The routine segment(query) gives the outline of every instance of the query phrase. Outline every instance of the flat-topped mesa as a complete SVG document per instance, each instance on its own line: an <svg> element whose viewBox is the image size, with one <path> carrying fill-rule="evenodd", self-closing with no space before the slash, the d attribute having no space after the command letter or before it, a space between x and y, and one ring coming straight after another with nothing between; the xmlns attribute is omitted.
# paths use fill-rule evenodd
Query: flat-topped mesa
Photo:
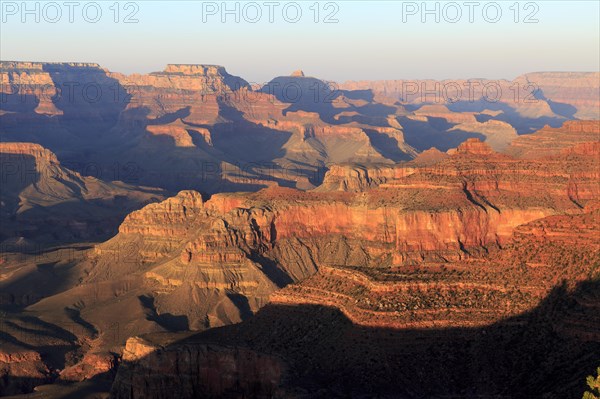
<svg viewBox="0 0 600 399"><path fill-rule="evenodd" d="M206 94L222 94L241 89L250 89L250 84L245 80L240 77L229 74L224 67L216 65L203 65L169 64L163 71L142 75L135 74L127 76L119 74L113 74L123 84L131 84L139 86L170 90L200 91ZM189 99L182 97L178 106L182 107L189 104ZM143 89L140 94L141 98L145 95L152 97L152 93L144 94ZM174 101L174 98L169 97L170 101Z"/></svg>
<svg viewBox="0 0 600 399"><path fill-rule="evenodd" d="M336 191L355 192L362 192L380 185L396 177L396 172L394 168L387 165L376 165L366 166L351 164L341 164L339 165L332 165L326 173L322 184L314 190L318 192Z"/></svg>
<svg viewBox="0 0 600 399"><path fill-rule="evenodd" d="M455 150L449 150L448 153L452 155L454 154L463 155L490 155L495 153L489 145L481 141L477 138L469 138L464 142L459 145Z"/></svg>
<svg viewBox="0 0 600 399"><path fill-rule="evenodd" d="M203 201L201 196L198 192L190 190L185 190L180 192L174 197L169 198L163 202L150 204L143 208L128 215L119 228L119 233L132 234L144 234L152 236L160 236L164 234L169 237L173 237L173 235L184 235L187 231L189 227L188 222L194 218L203 207Z"/></svg>
<svg viewBox="0 0 600 399"><path fill-rule="evenodd" d="M0 154L10 154L26 156L31 156L36 159L36 164L54 164L58 165L59 161L54 153L38 144L34 143L21 143L5 142L0 144Z"/></svg>
<svg viewBox="0 0 600 399"><path fill-rule="evenodd" d="M39 62L29 62L7 61L0 61L0 72L6 72L10 70L19 70L38 71L42 71L44 64Z"/></svg>
<svg viewBox="0 0 600 399"><path fill-rule="evenodd" d="M52 69L57 69L62 67L77 68L87 68L102 69L100 65L96 63L76 62L33 62L11 61L0 61L0 71L15 70L43 71L49 68Z"/></svg>
<svg viewBox="0 0 600 399"><path fill-rule="evenodd" d="M557 128L563 130L569 133L583 133L600 134L600 121L590 120L573 120L569 121L565 121L561 128ZM545 126L542 130L548 130L553 129L549 126Z"/></svg>
<svg viewBox="0 0 600 399"><path fill-rule="evenodd" d="M114 93L116 81L110 79L108 70L95 63L69 62L59 63L3 61L0 64L0 92L4 98L1 113L13 113L13 119L5 122L28 126L36 118L36 114L50 116L64 116L65 112L79 120L98 117L99 113L105 115L110 112L118 112L121 105L120 101L114 101ZM87 93L81 87L95 86L98 95L94 94L94 100L86 99ZM69 83L78 83L69 91L70 95L65 94ZM111 95L100 95L110 91ZM94 126L94 123L88 120L89 125Z"/></svg>
<svg viewBox="0 0 600 399"><path fill-rule="evenodd" d="M163 73L176 74L189 75L212 76L222 76L229 75L225 68L223 66L215 65L191 64L168 64L165 69Z"/></svg>

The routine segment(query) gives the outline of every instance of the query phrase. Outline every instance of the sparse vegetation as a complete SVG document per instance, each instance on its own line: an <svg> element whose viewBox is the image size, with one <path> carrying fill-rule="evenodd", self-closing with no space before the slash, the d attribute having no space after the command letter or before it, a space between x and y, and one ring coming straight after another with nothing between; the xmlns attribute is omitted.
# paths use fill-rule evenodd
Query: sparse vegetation
<svg viewBox="0 0 600 399"><path fill-rule="evenodd" d="M584 393L582 399L600 399L600 367L598 367L596 372L596 376L589 376L585 379L588 386L589 390Z"/></svg>

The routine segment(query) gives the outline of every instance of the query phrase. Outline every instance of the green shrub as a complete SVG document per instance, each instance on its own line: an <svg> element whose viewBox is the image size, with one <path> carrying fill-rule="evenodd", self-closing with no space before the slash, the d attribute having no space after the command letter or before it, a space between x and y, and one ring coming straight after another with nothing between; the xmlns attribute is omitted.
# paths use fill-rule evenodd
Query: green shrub
<svg viewBox="0 0 600 399"><path fill-rule="evenodd" d="M586 380L588 386L591 391L585 392L582 399L600 399L600 367L598 367L596 377L592 376L588 376Z"/></svg>

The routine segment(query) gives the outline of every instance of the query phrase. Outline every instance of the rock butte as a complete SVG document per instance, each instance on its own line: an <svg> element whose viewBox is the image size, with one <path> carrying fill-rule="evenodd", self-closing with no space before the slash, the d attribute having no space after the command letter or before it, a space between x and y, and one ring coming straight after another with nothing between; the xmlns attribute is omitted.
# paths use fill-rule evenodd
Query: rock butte
<svg viewBox="0 0 600 399"><path fill-rule="evenodd" d="M86 63L0 62L0 81L5 101L0 112L2 142L1 241L0 302L4 311L0 331L0 396L26 392L43 383L64 382L40 388L40 395L63 397L89 391L118 398L152 397L372 397L374 392L393 397L572 397L572 391L597 364L593 354L600 353L598 302L600 199L600 129L597 73L536 73L497 83L511 98L500 98L496 107L478 97L471 103L433 102L419 92L406 96L406 81L347 82L339 86L296 72L257 87L217 66L172 64L159 72L126 76ZM57 95L67 81L96 84L105 95L95 103L78 93L71 102ZM545 94L535 102L514 101L510 86L535 81ZM292 101L282 86L299 87L303 97ZM449 82L417 81L432 86Z"/></svg>
<svg viewBox="0 0 600 399"><path fill-rule="evenodd" d="M552 216L523 225L516 230L511 243L487 259L427 265L410 273L391 273L387 269L324 266L314 275L298 285L291 285L273 294L270 303L252 319L239 324L190 336L168 337L152 334L128 340L125 355L128 361L120 367L111 392L116 398L130 398L139 395L159 397L167 392L186 396L190 392L204 392L221 396L232 389L226 381L235 380L242 387L233 391L275 394L282 397L306 393L322 378L328 382L320 389L333 396L338 389L346 389L357 395L374 390L392 395L410 391L432 376L451 376L450 381L429 383L427 391L433 394L462 393L461 381L475 379L487 383L474 389L483 395L499 391L532 394L540 388L506 382L519 380L514 368L529 367L523 353L558 356L552 363L562 369L570 365L578 369L593 367L595 361L584 354L598 350L600 339L596 327L600 320L594 309L599 303L586 287L551 288L566 277L573 282L586 278L590 262L598 262L600 213L591 209L583 214ZM568 377L561 373L541 390L569 397ZM533 366L527 378L543 379L543 373ZM474 361L485 369L489 363L494 364L494 374L472 367ZM197 362L209 362L214 374L197 373L208 368ZM455 362L452 368L430 366L437 363ZM178 364L177 373L158 364ZM463 356L470 360L465 364L452 359ZM422 374L404 373L425 368ZM585 245L572 245L579 237Z"/></svg>
<svg viewBox="0 0 600 399"><path fill-rule="evenodd" d="M207 194L225 191L252 191L275 184L307 189L321 185L323 165L346 163L392 163L409 160L432 146L444 152L469 138L481 138L498 151L505 151L521 135L543 127L545 120L557 126L571 117L598 119L597 74L569 74L543 73L524 75L513 82L476 80L479 84L497 83L509 97L499 99L504 111L491 109L490 102L474 101L471 109L462 103L433 102L418 95L405 98L400 90L408 81L349 82L340 85L305 76L300 70L254 89L244 79L230 75L223 66L170 64L163 71L142 75L113 73L96 64L16 62L1 61L0 84L7 100L1 111L4 141L35 141L56 153L59 159L84 164L93 162L105 176L114 172L114 164L136 164L136 173L128 172L133 183L164 188L172 192L192 188ZM533 103L515 102L510 87L534 76L549 100L540 99ZM57 94L70 80L100 88L103 97L93 102L77 91L71 101ZM297 98L281 89L287 85L301 88ZM575 117L553 103L573 104ZM418 81L432 85L448 82Z"/></svg>

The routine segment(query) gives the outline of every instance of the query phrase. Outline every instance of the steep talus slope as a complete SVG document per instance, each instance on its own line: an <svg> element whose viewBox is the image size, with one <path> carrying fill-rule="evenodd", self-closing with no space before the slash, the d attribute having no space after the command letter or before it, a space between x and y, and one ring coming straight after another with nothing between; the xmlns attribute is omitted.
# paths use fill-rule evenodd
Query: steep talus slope
<svg viewBox="0 0 600 399"><path fill-rule="evenodd" d="M353 268L364 270L410 270L423 264L472 261L509 244L516 226L549 216L582 212L582 207L598 196L597 177L593 171L598 161L594 152L576 156L563 155L544 167L533 161L518 160L494 152L484 143L473 139L460 146L453 155L438 158L437 164L419 161L398 170L383 183L358 192L328 191L303 192L298 190L274 187L250 194L217 194L205 202L195 191L185 191L161 203L149 205L127 217L114 238L90 250L77 265L83 276L79 286L40 301L28 308L48 322L58 324L67 322L72 314L56 314L52 309L75 308L78 316L97 330L91 337L95 350L118 350L129 336L151 331L173 331L213 327L243 320L266 304L271 294L287 284L306 280L307 291L299 293L300 297L340 305L336 300L348 301L348 292L365 290L350 284L345 291L323 298L320 293L333 281L346 281ZM420 291L438 293L431 303L445 303L457 312L437 321L443 326L467 322L472 312L462 310L476 298L479 304L473 312L481 316L470 324L478 326L491 321L496 313L512 314L538 301L545 291L534 286L523 290L497 287L485 281L451 283L441 280L440 285L425 283L376 287L376 299L394 291L399 296L382 301L384 308L397 304L423 305L417 300ZM422 323L407 313L399 316L404 322L419 327ZM106 334L114 323L119 323L119 338ZM521 303L506 307L497 302L498 297ZM423 312L424 322L438 318L435 312ZM360 300L373 303L374 299L365 294ZM105 318L109 308L113 317ZM366 306L365 312L376 310Z"/></svg>
<svg viewBox="0 0 600 399"><path fill-rule="evenodd" d="M93 173L106 177L118 172L127 182L159 186L175 191L192 188L207 193L226 191L255 190L275 184L307 189L319 184L325 165L349 160L387 162L411 159L417 152L405 142L401 127L395 121L387 122L388 114L397 113L399 106L381 106L371 99L360 106L347 102L334 109L330 103L339 93L328 92L327 98L313 99L304 83L300 88L301 103L272 93L253 90L247 82L228 73L223 67L211 65L168 65L164 71L141 75L124 75L107 71L94 64L70 64L2 62L2 94L7 100L2 107L2 140L40 142L57 153L60 160L77 166L76 170L89 174L89 162L94 164ZM334 114L353 111L359 115L358 120L345 123L333 119ZM314 78L294 77L300 81L322 82ZM98 91L100 99L92 97ZM68 91L72 98L64 98ZM91 128L82 125L84 120Z"/></svg>
<svg viewBox="0 0 600 399"><path fill-rule="evenodd" d="M420 206L436 209L453 198L449 194L461 190L471 203L477 205L504 208L535 206L541 208L545 206L556 209L565 209L582 206L587 201L596 197L598 190L598 157L597 142L584 143L570 149L566 149L556 155L538 159L524 160L493 152L490 147L476 139L469 139L455 150L448 151L452 156L431 151L418 157L413 161L392 166L366 166L360 167L340 165L330 169L325 176L323 184L316 191L366 191L370 188L378 187L377 193L387 200L400 189L429 190L434 193L445 188L448 194L420 201ZM417 205L419 197L415 196L411 201ZM562 197L551 197L561 192Z"/></svg>
<svg viewBox="0 0 600 399"><path fill-rule="evenodd" d="M115 398L160 397L167 385L183 397L191 397L195 391L215 396L221 395L261 397L367 397L376 393L384 397L405 397L490 396L524 398L546 395L550 397L579 398L587 371L595 368L600 346L600 337L597 332L598 278L600 272L599 211L591 205L583 214L552 216L521 226L507 245L484 258L440 264L427 263L413 269L346 267L321 267L317 274L297 285L292 285L272 295L272 302L251 319L240 324L212 330L196 335L149 335L128 341L127 359L120 367L111 393ZM237 386L224 383L217 376L195 371L210 361L213 368L227 375L235 374ZM574 245L578 236L587 237L584 245ZM178 372L166 365L178 363ZM262 374L253 370L261 366Z"/></svg>
<svg viewBox="0 0 600 399"><path fill-rule="evenodd" d="M112 394L119 397L163 395L167 385L181 396L370 396L377 389L410 397L513 395L515 386L525 386L529 397L542 385L544 392L570 392L597 352L595 282L575 286L575 282L594 279L597 271L597 207L600 152L597 121L567 121L584 116L594 119L590 74L530 76L499 82L502 99L488 101L478 92L475 99L440 104L416 92L407 97L386 82L339 86L297 72L258 88L214 65L168 65L164 71L143 75L114 74L95 64L0 63L2 183L1 311L0 394L27 391L41 382L111 379L120 360L124 360ZM532 84L534 78L549 81L532 102L524 89L515 100L513 88ZM204 335L170 346L183 330L207 331ZM76 240L81 244L39 250L40 242ZM88 84L100 89L102 100L94 101L77 89ZM297 87L304 97L297 101L276 87ZM161 202L166 193L138 185L155 184L178 194ZM71 81L79 83L71 100L64 89ZM569 284L552 290L565 277ZM242 322L239 327L213 328Z"/></svg>
<svg viewBox="0 0 600 399"><path fill-rule="evenodd" d="M253 191L273 185L310 189L320 184L326 167L340 163L391 163L409 160L432 146L444 151L456 147L468 138L481 138L498 151L503 150L520 134L532 132L548 124L555 127L572 118L596 118L590 111L597 103L586 84L593 76L589 74L564 75L563 83L558 82L559 74L531 74L509 81L468 80L435 82L431 81L350 82L341 85L298 74L278 77L259 88L215 65L168 65L163 71L142 75L125 75L108 71L95 64L75 63L32 63L3 61L1 65L2 95L2 141L35 141L55 152L63 163L80 173L106 179L115 174L128 183L155 185L174 191L193 189L209 194L226 191ZM549 84L531 95L535 87L534 77ZM438 92L433 100L423 90ZM464 85L474 86L472 94Z"/></svg>
<svg viewBox="0 0 600 399"><path fill-rule="evenodd" d="M20 237L37 240L41 243L63 239L105 239L116 226L125 214L150 202L164 198L164 190L129 185L118 181L107 182L91 177L83 176L62 166L54 154L40 145L31 143L0 143L1 172L3 181L0 193L2 203L1 214L3 226L1 237L3 241L8 239L7 245Z"/></svg>

